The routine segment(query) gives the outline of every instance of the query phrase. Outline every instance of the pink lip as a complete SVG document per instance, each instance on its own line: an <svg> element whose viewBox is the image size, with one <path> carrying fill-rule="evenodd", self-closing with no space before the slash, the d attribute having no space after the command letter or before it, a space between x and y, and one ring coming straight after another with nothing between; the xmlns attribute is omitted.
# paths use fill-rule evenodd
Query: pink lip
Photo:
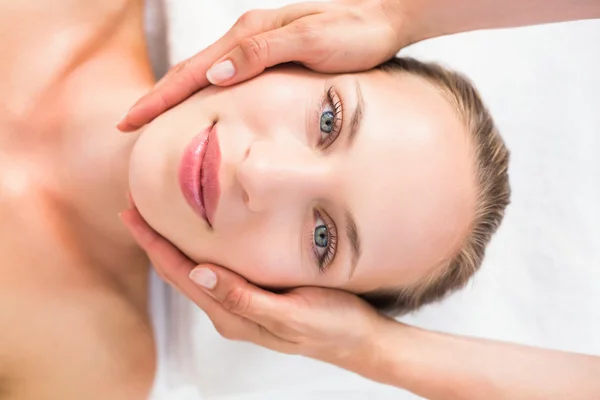
<svg viewBox="0 0 600 400"><path fill-rule="evenodd" d="M184 152L181 162L179 172L179 179L180 187L184 197L193 210L209 223L213 227L214 215L217 208L220 194L219 181L218 176L221 156L215 127L213 124L194 137Z"/></svg>

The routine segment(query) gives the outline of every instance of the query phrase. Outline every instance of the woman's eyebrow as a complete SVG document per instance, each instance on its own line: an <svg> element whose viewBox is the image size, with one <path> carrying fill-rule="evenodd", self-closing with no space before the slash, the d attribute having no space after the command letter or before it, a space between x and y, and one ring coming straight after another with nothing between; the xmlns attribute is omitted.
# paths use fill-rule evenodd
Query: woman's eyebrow
<svg viewBox="0 0 600 400"><path fill-rule="evenodd" d="M350 270L348 279L351 279L354 273L361 254L361 242L359 232L354 218L352 214L349 210L346 210L345 215L345 232L352 253ZM359 131L363 120L364 112L364 100L359 82L355 78L355 86L357 102L349 122L349 132L346 141L347 146L351 146Z"/></svg>
<svg viewBox="0 0 600 400"><path fill-rule="evenodd" d="M354 218L350 211L345 211L345 221L346 227L345 231L347 238L349 242L352 255L352 259L349 274L349 279L351 279L353 275L357 265L361 254L361 242L358 229Z"/></svg>
<svg viewBox="0 0 600 400"><path fill-rule="evenodd" d="M350 119L349 128L349 133L347 137L347 142L348 146L351 146L360 129L364 114L364 100L359 82L355 79L355 84L357 99L357 103Z"/></svg>

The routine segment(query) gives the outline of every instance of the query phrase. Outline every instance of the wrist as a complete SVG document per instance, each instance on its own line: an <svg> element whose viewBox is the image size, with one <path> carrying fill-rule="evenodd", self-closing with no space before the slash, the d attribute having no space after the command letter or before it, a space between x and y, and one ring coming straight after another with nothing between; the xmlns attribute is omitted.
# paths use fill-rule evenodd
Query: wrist
<svg viewBox="0 0 600 400"><path fill-rule="evenodd" d="M384 316L380 316L370 333L364 340L364 344L359 351L357 351L352 359L346 361L346 365L339 365L342 367L374 381L399 386L396 371L402 368L403 360L402 354L400 350L405 347L406 334L410 327L390 318Z"/></svg>
<svg viewBox="0 0 600 400"><path fill-rule="evenodd" d="M398 51L405 47L422 40L420 38L421 34L418 30L420 24L415 21L416 15L420 8L417 0L376 0L370 4L374 5L382 18L386 21L393 33L394 39L394 48Z"/></svg>
<svg viewBox="0 0 600 400"><path fill-rule="evenodd" d="M385 13L390 20L396 36L397 46L399 49L432 37L439 36L431 29L432 25L429 20L432 18L429 1L423 0L383 0L382 3Z"/></svg>
<svg viewBox="0 0 600 400"><path fill-rule="evenodd" d="M459 0L452 1L448 0L386 0L391 5L388 7L397 9L394 22L396 31L402 37L409 42L404 45L413 44L428 39L475 29L472 25L478 22L470 19L471 15L466 11L466 7L473 8L475 7L473 3L466 2Z"/></svg>

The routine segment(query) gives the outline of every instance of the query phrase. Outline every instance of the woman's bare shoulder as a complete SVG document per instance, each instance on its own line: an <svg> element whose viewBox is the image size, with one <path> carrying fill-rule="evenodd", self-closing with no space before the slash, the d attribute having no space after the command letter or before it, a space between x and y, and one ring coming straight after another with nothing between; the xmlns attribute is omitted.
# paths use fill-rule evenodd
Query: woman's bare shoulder
<svg viewBox="0 0 600 400"><path fill-rule="evenodd" d="M21 0L17 1L0 1L0 45L3 50L4 62L10 62L14 60L5 56L23 53L24 49L28 53L26 57L18 58L36 58L38 51L58 52L63 49L69 51L73 49L75 43L86 43L94 36L104 33L110 33L111 29L133 13L137 13L143 10L143 0L88 0L84 1L62 0L51 1L41 0ZM43 65L49 60L44 59Z"/></svg>
<svg viewBox="0 0 600 400"><path fill-rule="evenodd" d="M8 290L4 282L0 288L0 324L3 328L0 334L0 400L31 400L51 397L69 400L89 399L92 392L97 398L122 399L146 399L154 378L155 358L152 331L145 320L129 310L129 304L116 294L89 286L67 287L50 283L46 285L40 281L48 277L33 274L30 281L13 286ZM13 268L28 268L31 264L11 264ZM52 265L48 260L36 260ZM54 264L58 270L62 265Z"/></svg>
<svg viewBox="0 0 600 400"><path fill-rule="evenodd" d="M86 261L61 250L60 226L52 222L56 215L51 208L45 206L43 197L27 184L23 175L8 177L0 171L4 189L0 199L0 297L0 399L19 400L47 398L50 393L52 398L70 399L95 398L126 399L144 399L150 389L154 372L154 347L151 328L147 315L138 311L125 296L96 274L92 265L80 265Z"/></svg>
<svg viewBox="0 0 600 400"><path fill-rule="evenodd" d="M134 24L140 28L135 31L135 41L143 42L143 0L74 1L70 0L47 1L43 0L27 0L23 1L0 1L0 48L2 49L3 61L0 65L0 87L4 99L10 98L11 108L14 114L21 115L20 111L29 109L32 99L36 99L49 87L69 74L79 65L97 54L99 50L112 40L116 40L119 46L123 46L132 39L124 39L116 34L125 32L124 26Z"/></svg>
<svg viewBox="0 0 600 400"><path fill-rule="evenodd" d="M0 399L21 400L48 398L72 399L93 398L127 399L146 398L154 373L154 347L148 315L135 306L114 282L105 282L93 258L64 244L75 235L40 183L47 183L52 178L51 161L29 151L31 138L41 139L40 131L31 128L41 119L31 117L30 100L56 79L65 63L87 61L86 65L103 64L105 60L94 52L94 59L76 60L100 32L121 32L121 29L107 29L116 21L122 7L141 3L137 0L87 1L60 0L56 2L26 0L0 3L0 43L5 61L0 64L0 90L4 98L0 103L0 328ZM91 76L90 82L99 81L92 67L78 69L78 79ZM124 46L130 42L118 40L117 45Z"/></svg>

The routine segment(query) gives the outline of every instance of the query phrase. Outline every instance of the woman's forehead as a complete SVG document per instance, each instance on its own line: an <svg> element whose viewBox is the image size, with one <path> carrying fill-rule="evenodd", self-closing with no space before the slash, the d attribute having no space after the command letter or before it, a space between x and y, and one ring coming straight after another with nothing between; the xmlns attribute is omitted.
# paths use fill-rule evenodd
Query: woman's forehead
<svg viewBox="0 0 600 400"><path fill-rule="evenodd" d="M437 264L456 247L457 238L465 233L471 220L474 200L473 179L469 143L465 129L449 102L433 86L418 78L380 73L358 77L365 102L363 122L355 143L348 152L344 170L344 196L355 216L363 245L363 255L356 274L363 285L374 279L391 279L398 284L399 274L409 283L421 276L429 268ZM358 271L361 264L366 266L362 274ZM381 286L382 282L372 281L372 285Z"/></svg>

